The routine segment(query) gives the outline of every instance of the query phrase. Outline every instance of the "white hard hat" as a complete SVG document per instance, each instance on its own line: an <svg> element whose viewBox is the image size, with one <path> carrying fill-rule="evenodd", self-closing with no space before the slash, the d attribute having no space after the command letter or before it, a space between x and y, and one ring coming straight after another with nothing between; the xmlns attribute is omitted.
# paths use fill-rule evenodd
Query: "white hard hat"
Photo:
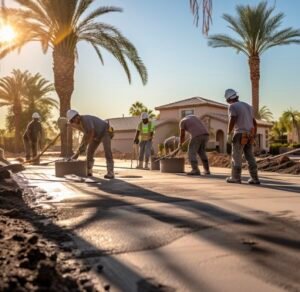
<svg viewBox="0 0 300 292"><path fill-rule="evenodd" d="M148 119L149 117L148 113L144 112L142 112L141 117L142 121L144 119Z"/></svg>
<svg viewBox="0 0 300 292"><path fill-rule="evenodd" d="M224 96L226 100L231 100L237 98L238 98L238 94L235 90L231 89L227 89L225 92Z"/></svg>
<svg viewBox="0 0 300 292"><path fill-rule="evenodd" d="M75 110L70 109L70 110L67 111L67 119L69 123L76 115L79 115L79 113Z"/></svg>
<svg viewBox="0 0 300 292"><path fill-rule="evenodd" d="M35 119L40 119L40 117L39 113L35 112L32 114L32 118Z"/></svg>

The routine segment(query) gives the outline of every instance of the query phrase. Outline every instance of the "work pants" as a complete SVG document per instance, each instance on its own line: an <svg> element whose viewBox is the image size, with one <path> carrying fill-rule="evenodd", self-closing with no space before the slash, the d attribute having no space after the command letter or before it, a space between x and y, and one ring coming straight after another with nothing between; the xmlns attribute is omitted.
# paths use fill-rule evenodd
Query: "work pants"
<svg viewBox="0 0 300 292"><path fill-rule="evenodd" d="M153 142L149 140L147 141L141 141L139 144L139 161L145 161L146 163L149 162L149 159L151 155L152 143Z"/></svg>
<svg viewBox="0 0 300 292"><path fill-rule="evenodd" d="M253 146L250 142L250 139L247 144L243 145L241 144L242 134L243 133L237 133L233 135L232 146L232 177L235 179L240 179L241 177L242 163L242 157L243 153L247 162L250 175L253 179L257 179L257 166L253 151Z"/></svg>
<svg viewBox="0 0 300 292"><path fill-rule="evenodd" d="M33 158L37 156L38 146L38 140L34 140L27 137L24 137L23 139L24 143L25 153L26 160L30 160L32 156L32 158Z"/></svg>
<svg viewBox="0 0 300 292"><path fill-rule="evenodd" d="M108 131L105 131L104 135L102 137L95 139L88 145L86 158L87 160L87 166L89 171L91 171L93 167L94 163L94 155L100 143L101 143L102 141L104 150L106 161L107 169L107 173L109 174L113 174L114 172L114 164L113 157L111 149L111 137Z"/></svg>
<svg viewBox="0 0 300 292"><path fill-rule="evenodd" d="M205 135L200 135L192 138L189 144L188 149L188 157L191 165L194 170L199 168L198 167L198 163L197 156L198 154L200 158L205 169L208 170L208 158L206 152L206 146L209 139L209 135L207 134L203 134Z"/></svg>

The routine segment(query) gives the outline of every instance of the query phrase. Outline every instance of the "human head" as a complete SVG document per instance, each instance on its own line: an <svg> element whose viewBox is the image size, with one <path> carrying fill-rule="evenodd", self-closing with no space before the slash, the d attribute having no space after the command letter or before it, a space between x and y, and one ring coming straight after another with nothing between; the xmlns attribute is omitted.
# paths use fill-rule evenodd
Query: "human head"
<svg viewBox="0 0 300 292"><path fill-rule="evenodd" d="M144 112L142 112L141 116L141 120L142 120L144 124L148 123L149 116L148 113Z"/></svg>
<svg viewBox="0 0 300 292"><path fill-rule="evenodd" d="M32 114L32 119L40 119L40 117L39 113L35 112Z"/></svg>
<svg viewBox="0 0 300 292"><path fill-rule="evenodd" d="M235 102L238 101L239 97L237 91L236 91L233 89L227 89L225 92L224 96L227 102L228 103L230 104Z"/></svg>
<svg viewBox="0 0 300 292"><path fill-rule="evenodd" d="M67 111L67 117L68 123L72 124L73 123L77 124L78 122L79 124L79 119L80 115L79 114L76 110L71 109Z"/></svg>

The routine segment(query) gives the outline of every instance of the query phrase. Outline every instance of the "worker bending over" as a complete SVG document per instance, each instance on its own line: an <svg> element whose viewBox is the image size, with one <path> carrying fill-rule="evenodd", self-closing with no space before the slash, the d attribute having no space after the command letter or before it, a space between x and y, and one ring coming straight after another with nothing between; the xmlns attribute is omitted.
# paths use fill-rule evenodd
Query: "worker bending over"
<svg viewBox="0 0 300 292"><path fill-rule="evenodd" d="M257 124L253 114L253 110L251 106L245 102L239 101L239 97L236 91L232 89L227 89L225 92L225 98L229 105L228 110L229 120L227 136L227 142L232 144L232 163L231 176L225 180L229 183L241 183L242 159L242 155L243 153L248 164L249 173L251 177L248 181L249 184L260 184L258 177L256 161L253 152L253 147L257 130Z"/></svg>
<svg viewBox="0 0 300 292"><path fill-rule="evenodd" d="M25 155L26 161L28 161L32 158L36 157L38 153L38 147L41 146L42 141L43 137L43 132L40 120L40 116L39 113L35 112L32 115L32 119L28 124L24 134L23 137L25 151ZM37 160L32 163L37 164L40 162Z"/></svg>
<svg viewBox="0 0 300 292"><path fill-rule="evenodd" d="M135 144L139 144L139 163L137 167L137 168L142 169L143 167L143 162L145 162L144 169L149 169L149 160L151 155L152 143L153 136L155 127L153 122L149 120L149 115L145 112L144 111L141 115L141 121L138 125L134 141Z"/></svg>
<svg viewBox="0 0 300 292"><path fill-rule="evenodd" d="M180 147L182 148L183 144L185 140L185 133L186 131L190 133L191 137L188 147L188 156L192 169L187 175L200 175L200 170L198 166L197 155L198 154L202 162L204 170L204 174L208 175L210 174L208 158L206 152L206 146L209 139L209 135L208 130L201 120L194 115L189 115L185 117L180 121Z"/></svg>
<svg viewBox="0 0 300 292"><path fill-rule="evenodd" d="M180 139L178 136L171 136L164 140L164 144L165 154L167 155L171 152L172 152L176 149L177 149L179 145Z"/></svg>
<svg viewBox="0 0 300 292"><path fill-rule="evenodd" d="M71 158L76 159L87 150L86 156L87 162L88 177L93 175L94 156L97 148L102 141L105 154L106 161L107 167L107 174L103 177L109 179L114 179L114 163L111 148L111 140L112 136L110 130L109 123L97 117L89 115L81 115L75 110L70 109L67 113L67 119L70 125L74 128L84 133L81 143L77 151Z"/></svg>

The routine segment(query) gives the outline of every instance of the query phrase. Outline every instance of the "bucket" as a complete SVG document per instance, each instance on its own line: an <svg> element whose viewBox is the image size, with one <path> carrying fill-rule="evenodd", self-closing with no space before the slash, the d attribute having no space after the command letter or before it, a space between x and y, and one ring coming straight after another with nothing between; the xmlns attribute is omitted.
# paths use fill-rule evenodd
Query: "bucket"
<svg viewBox="0 0 300 292"><path fill-rule="evenodd" d="M182 157L178 158L172 157L174 158L167 158L160 160L160 171L163 173L184 173L185 159Z"/></svg>
<svg viewBox="0 0 300 292"><path fill-rule="evenodd" d="M153 170L160 170L160 161L158 161L156 160L160 158L158 157L153 157L151 158L150 169Z"/></svg>

